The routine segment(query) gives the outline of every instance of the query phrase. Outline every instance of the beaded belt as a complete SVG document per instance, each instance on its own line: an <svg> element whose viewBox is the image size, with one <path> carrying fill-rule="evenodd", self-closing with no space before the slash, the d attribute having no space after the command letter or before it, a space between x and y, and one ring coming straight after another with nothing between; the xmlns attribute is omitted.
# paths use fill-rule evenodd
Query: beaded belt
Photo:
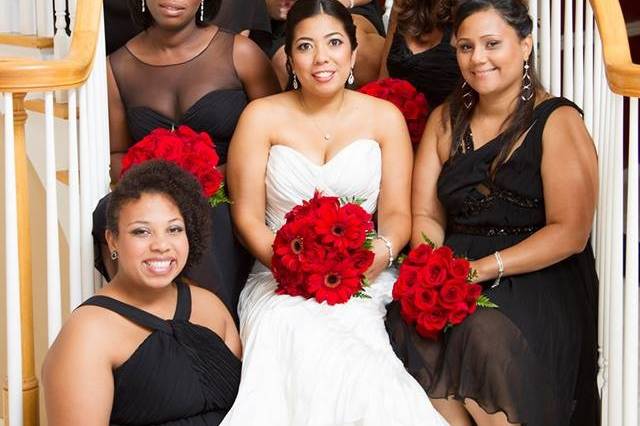
<svg viewBox="0 0 640 426"><path fill-rule="evenodd" d="M448 225L448 233L457 233L474 235L485 236L521 235L530 234L542 228L543 225L519 226L493 226L471 225L467 225L456 223L452 223Z"/></svg>

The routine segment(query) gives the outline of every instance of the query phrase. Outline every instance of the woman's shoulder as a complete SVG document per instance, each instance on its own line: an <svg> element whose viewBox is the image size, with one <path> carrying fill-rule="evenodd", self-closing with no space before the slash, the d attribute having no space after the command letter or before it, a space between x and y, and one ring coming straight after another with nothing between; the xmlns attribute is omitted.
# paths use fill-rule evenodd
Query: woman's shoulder
<svg viewBox="0 0 640 426"><path fill-rule="evenodd" d="M233 320L226 306L219 297L210 291L194 285L189 285L192 297L192 307L190 321L194 324L206 327L214 332L224 339L225 330L228 322Z"/></svg>

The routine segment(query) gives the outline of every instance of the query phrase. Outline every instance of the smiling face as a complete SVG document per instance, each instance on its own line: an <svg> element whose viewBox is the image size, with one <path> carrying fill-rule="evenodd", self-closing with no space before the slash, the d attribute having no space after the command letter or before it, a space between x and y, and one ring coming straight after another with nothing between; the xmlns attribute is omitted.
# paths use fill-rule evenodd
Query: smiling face
<svg viewBox="0 0 640 426"><path fill-rule="evenodd" d="M146 0L147 7L156 24L160 27L178 29L195 22L196 13L199 13L200 0Z"/></svg>
<svg viewBox="0 0 640 426"><path fill-rule="evenodd" d="M115 278L130 285L142 287L159 288L169 285L184 268L189 252L189 243L187 237L184 220L178 208L170 198L163 194L149 193L143 193L140 199L130 201L122 205L118 218L118 235L108 231L106 235L110 251L116 250L118 254L118 271Z"/></svg>
<svg viewBox="0 0 640 426"><path fill-rule="evenodd" d="M290 60L293 70L296 75L301 86L304 90L320 96L332 95L343 88L350 72L355 63L356 52L352 48L344 27L339 20L327 14L320 14L300 21L295 28Z"/></svg>
<svg viewBox="0 0 640 426"><path fill-rule="evenodd" d="M456 45L457 59L462 75L467 82L480 96L507 93L513 92L514 98L521 88L524 62L529 56L531 52L532 44L530 35L521 40L515 29L507 23L494 8L473 13L460 24L456 36Z"/></svg>

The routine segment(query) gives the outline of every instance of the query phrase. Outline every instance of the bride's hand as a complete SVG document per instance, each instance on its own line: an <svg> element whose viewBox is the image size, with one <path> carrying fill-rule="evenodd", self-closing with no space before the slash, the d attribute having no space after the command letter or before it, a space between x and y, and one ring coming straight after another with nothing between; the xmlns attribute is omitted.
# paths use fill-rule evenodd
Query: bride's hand
<svg viewBox="0 0 640 426"><path fill-rule="evenodd" d="M366 278L372 283L379 275L383 271L387 268L389 261L389 254L388 250L383 241L379 239L374 239L372 252L373 251L375 256L372 264L369 268L365 273Z"/></svg>

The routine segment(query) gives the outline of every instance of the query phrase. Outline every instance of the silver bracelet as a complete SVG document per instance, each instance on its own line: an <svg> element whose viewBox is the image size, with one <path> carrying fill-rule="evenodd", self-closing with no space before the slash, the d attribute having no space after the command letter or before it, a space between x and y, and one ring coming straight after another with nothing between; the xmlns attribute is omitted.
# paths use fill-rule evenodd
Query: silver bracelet
<svg viewBox="0 0 640 426"><path fill-rule="evenodd" d="M494 254L498 267L498 275L493 284L490 288L494 288L497 287L500 283L500 281L504 273L504 265L499 251L495 251Z"/></svg>
<svg viewBox="0 0 640 426"><path fill-rule="evenodd" d="M393 249L391 241L387 238L383 236L378 234L376 238L382 240L387 249L389 258L388 262L387 267L388 268L392 266L394 260L393 253Z"/></svg>

